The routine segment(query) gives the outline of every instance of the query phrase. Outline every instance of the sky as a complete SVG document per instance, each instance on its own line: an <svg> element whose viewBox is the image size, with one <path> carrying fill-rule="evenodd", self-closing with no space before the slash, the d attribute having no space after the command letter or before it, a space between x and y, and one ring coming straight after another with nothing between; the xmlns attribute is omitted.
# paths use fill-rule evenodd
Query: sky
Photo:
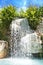
<svg viewBox="0 0 43 65"><path fill-rule="evenodd" d="M43 6L43 0L0 0L0 8L4 7L5 6L12 5L17 7L18 8L23 8L23 9L31 5L35 6L33 5L38 6Z"/></svg>

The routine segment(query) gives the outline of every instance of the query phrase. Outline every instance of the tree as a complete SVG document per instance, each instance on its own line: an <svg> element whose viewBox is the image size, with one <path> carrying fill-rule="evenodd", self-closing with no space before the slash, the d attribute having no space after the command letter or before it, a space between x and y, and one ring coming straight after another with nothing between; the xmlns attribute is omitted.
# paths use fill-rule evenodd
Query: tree
<svg viewBox="0 0 43 65"><path fill-rule="evenodd" d="M5 7L1 9L0 16L0 39L5 40L9 41L7 40L9 40L9 35L8 35L10 31L9 32L10 28L10 25L12 21L16 16L16 8L10 5L10 6Z"/></svg>
<svg viewBox="0 0 43 65"><path fill-rule="evenodd" d="M43 6L41 7L39 7L40 16L43 17Z"/></svg>
<svg viewBox="0 0 43 65"><path fill-rule="evenodd" d="M2 8L1 13L1 17L0 17L2 21L3 27L7 29L9 29L9 27L12 21L16 16L16 8L10 5L11 6L9 6Z"/></svg>
<svg viewBox="0 0 43 65"><path fill-rule="evenodd" d="M27 16L28 22L31 28L31 29L36 30L38 25L39 25L39 24L41 20L39 12L39 9L36 7L32 7L32 6L28 8L27 7L26 13L27 11Z"/></svg>

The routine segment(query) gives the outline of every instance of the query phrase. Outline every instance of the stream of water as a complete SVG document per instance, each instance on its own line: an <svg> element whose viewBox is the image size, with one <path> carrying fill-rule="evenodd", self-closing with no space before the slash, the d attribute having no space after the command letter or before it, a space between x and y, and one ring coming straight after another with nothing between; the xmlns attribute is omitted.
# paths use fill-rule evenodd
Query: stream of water
<svg viewBox="0 0 43 65"><path fill-rule="evenodd" d="M41 41L39 36L38 38L38 34L37 36L36 32L34 32L34 31L30 29L27 19L23 18L24 19L17 19L12 21L11 26L11 57L27 57L31 56L32 53L40 53L41 51Z"/></svg>
<svg viewBox="0 0 43 65"><path fill-rule="evenodd" d="M36 58L34 57L33 59L32 54L32 53L36 53L34 54L42 52L41 51L41 41L39 36L38 38L38 34L37 36L36 32L32 31L29 26L28 23L27 19L15 19L17 20L13 20L11 24L11 44L10 42L11 47L11 51L10 55L11 53L11 58L1 59L0 60L0 65L43 65L43 59ZM31 58L30 59L30 57L31 57Z"/></svg>

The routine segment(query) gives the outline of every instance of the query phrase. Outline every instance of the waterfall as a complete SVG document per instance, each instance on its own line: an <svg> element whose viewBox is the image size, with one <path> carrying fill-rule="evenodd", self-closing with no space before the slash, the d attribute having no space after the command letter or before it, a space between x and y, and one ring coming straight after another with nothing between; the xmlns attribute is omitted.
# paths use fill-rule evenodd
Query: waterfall
<svg viewBox="0 0 43 65"><path fill-rule="evenodd" d="M37 53L40 52L41 48L41 44L39 43L41 43L39 38L38 40L38 37L34 31L29 28L31 27L29 27L27 19L23 18L24 19L17 19L12 21L11 26L11 56L14 57L12 56L17 57L24 57L29 56L33 53ZM39 48L40 48L40 49L39 50Z"/></svg>

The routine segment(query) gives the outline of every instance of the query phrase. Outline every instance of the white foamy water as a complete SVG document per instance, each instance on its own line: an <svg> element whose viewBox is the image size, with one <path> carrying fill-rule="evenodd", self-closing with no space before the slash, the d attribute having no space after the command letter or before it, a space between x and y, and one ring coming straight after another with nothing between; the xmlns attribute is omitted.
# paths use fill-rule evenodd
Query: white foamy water
<svg viewBox="0 0 43 65"><path fill-rule="evenodd" d="M41 42L40 37L39 39L37 34L38 33L36 33L29 28L31 27L29 27L27 19L17 19L13 21L12 20L11 29L11 55L15 57L25 57L31 55L31 53L37 53L41 51L41 45L40 42L41 44L40 40Z"/></svg>
<svg viewBox="0 0 43 65"><path fill-rule="evenodd" d="M0 59L0 65L43 65L43 59L35 59L23 58L19 59L21 58L9 58L7 59Z"/></svg>

